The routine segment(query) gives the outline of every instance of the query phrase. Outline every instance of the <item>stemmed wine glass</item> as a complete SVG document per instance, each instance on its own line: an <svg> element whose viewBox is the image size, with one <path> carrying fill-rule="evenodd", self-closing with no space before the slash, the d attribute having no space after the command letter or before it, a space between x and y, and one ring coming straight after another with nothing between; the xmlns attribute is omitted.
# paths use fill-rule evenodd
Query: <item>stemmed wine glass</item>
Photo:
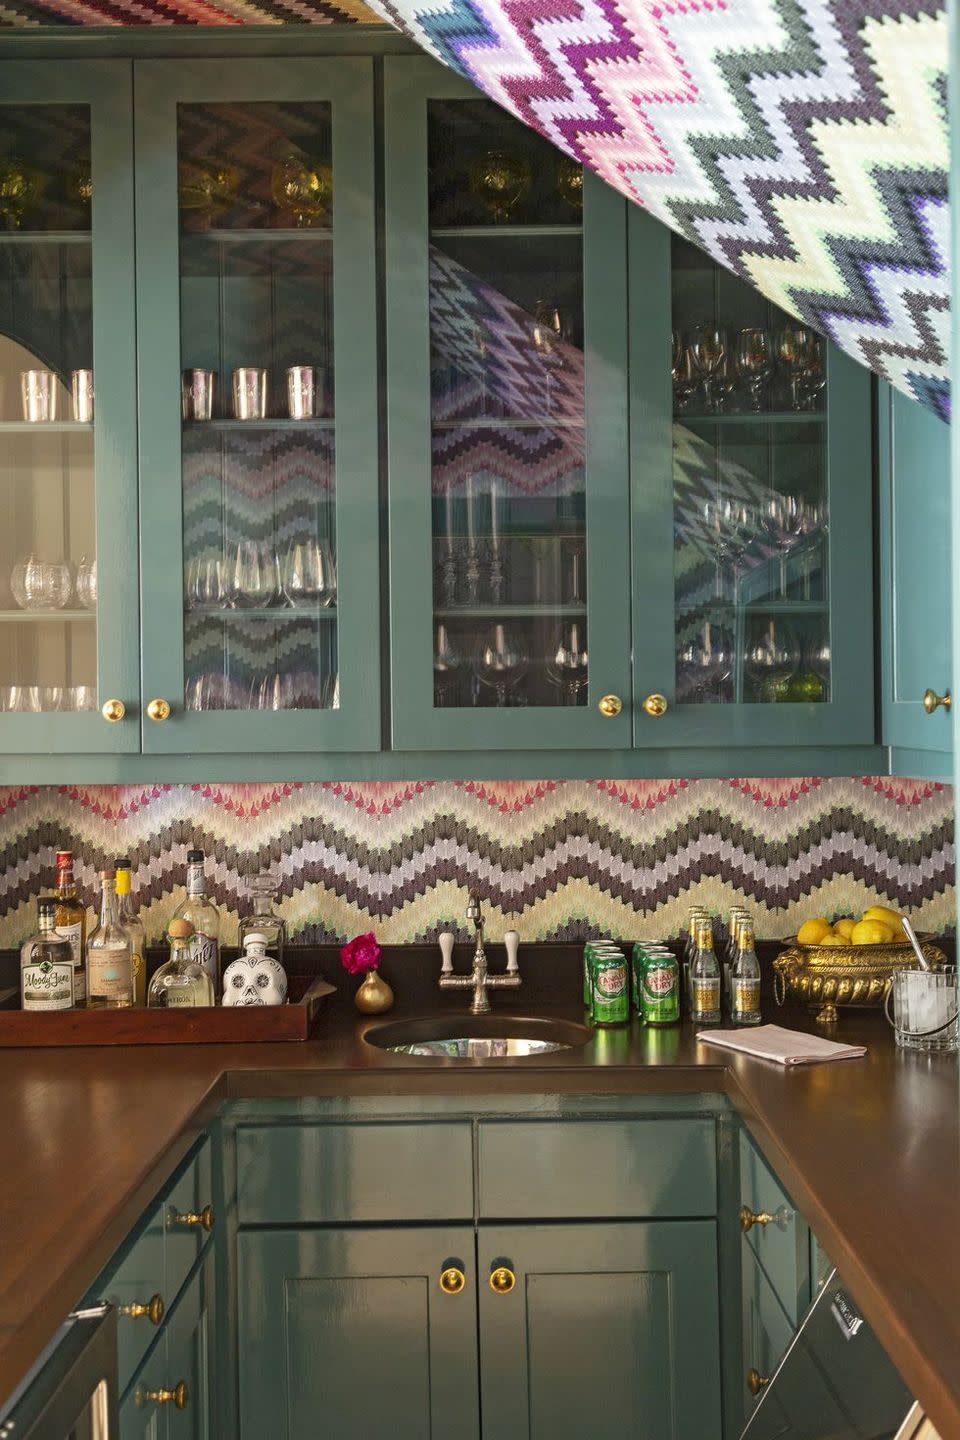
<svg viewBox="0 0 960 1440"><path fill-rule="evenodd" d="M506 707L510 702L509 693L519 682L528 668L529 656L523 641L511 633L505 624L497 621L488 631L481 641L475 658L474 669L480 682L493 689L497 707Z"/></svg>
<svg viewBox="0 0 960 1440"><path fill-rule="evenodd" d="M711 413L716 409L715 377L720 368L727 349L727 341L725 333L720 327L699 325L690 332L688 346L692 368L702 383L706 412Z"/></svg>
<svg viewBox="0 0 960 1440"><path fill-rule="evenodd" d="M790 324L781 329L777 344L778 355L788 371L792 409L797 412L805 407L804 378L815 362L818 343L815 333L806 326Z"/></svg>
<svg viewBox="0 0 960 1440"><path fill-rule="evenodd" d="M765 389L773 368L773 359L770 337L766 330L759 327L746 327L739 332L736 349L737 371L747 383L752 409L758 413L764 408Z"/></svg>
<svg viewBox="0 0 960 1440"><path fill-rule="evenodd" d="M782 621L778 622L771 618L767 621L765 629L748 648L745 658L745 673L751 682L756 700L769 703L783 699L786 683L798 664L799 652L796 638L791 628Z"/></svg>
<svg viewBox="0 0 960 1440"><path fill-rule="evenodd" d="M446 707L450 692L455 688L462 662L462 656L451 639L447 625L440 621L436 626L435 634L433 664L434 676L434 705L438 708Z"/></svg>
<svg viewBox="0 0 960 1440"><path fill-rule="evenodd" d="M588 651L582 623L574 620L565 624L558 635L555 649L546 662L546 674L551 683L559 688L563 705L578 705L585 702L584 688L588 678Z"/></svg>
<svg viewBox="0 0 960 1440"><path fill-rule="evenodd" d="M697 381L692 372L691 356L681 331L675 329L672 333L672 350L671 371L676 412L680 414L684 414L696 389Z"/></svg>
<svg viewBox="0 0 960 1440"><path fill-rule="evenodd" d="M779 560L779 596L781 600L787 598L787 554L802 533L805 522L805 502L799 497L792 495L772 494L766 503L763 513L765 529L777 548Z"/></svg>
<svg viewBox="0 0 960 1440"><path fill-rule="evenodd" d="M730 700L729 684L733 676L735 659L735 644L728 628L707 620L691 640L681 647L677 657L678 667L678 683L683 700L689 703L724 703Z"/></svg>
<svg viewBox="0 0 960 1440"><path fill-rule="evenodd" d="M551 414L553 407L553 393L559 371L564 368L564 358L558 347L565 334L565 321L557 306L544 300L538 300L534 308L532 334L533 344L544 370L545 390L545 409Z"/></svg>

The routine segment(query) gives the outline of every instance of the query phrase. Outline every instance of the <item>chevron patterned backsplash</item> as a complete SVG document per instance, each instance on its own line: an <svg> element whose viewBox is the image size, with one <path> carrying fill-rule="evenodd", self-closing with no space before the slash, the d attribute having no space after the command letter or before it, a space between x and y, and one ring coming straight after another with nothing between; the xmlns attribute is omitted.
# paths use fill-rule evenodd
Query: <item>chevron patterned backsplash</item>
<svg viewBox="0 0 960 1440"><path fill-rule="evenodd" d="M0 946L18 944L34 926L36 896L52 885L55 848L74 849L80 890L92 904L98 869L125 854L132 861L135 893L151 938L158 938L183 894L186 850L195 844L206 850L209 885L225 917L225 941L235 941L238 911L245 906L244 878L264 867L276 873L290 932L302 942L340 939L371 928L389 944L429 939L448 924L461 925L469 886L484 895L492 939L514 925L525 940L578 939L601 930L624 937L677 933L694 900L722 912L736 899L750 903L762 937L784 937L809 915L853 912L877 901L901 904L923 929L954 929L954 812L951 786L881 777L855 779L373 783L0 787Z"/></svg>

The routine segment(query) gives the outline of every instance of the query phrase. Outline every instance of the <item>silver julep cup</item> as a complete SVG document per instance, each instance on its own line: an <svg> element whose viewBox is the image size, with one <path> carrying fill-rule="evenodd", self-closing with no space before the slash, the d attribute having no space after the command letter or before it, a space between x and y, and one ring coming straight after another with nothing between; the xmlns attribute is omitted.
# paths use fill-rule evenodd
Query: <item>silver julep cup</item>
<svg viewBox="0 0 960 1440"><path fill-rule="evenodd" d="M233 370L232 383L234 417L239 420L262 420L266 418L267 406L267 370L259 367L241 367Z"/></svg>
<svg viewBox="0 0 960 1440"><path fill-rule="evenodd" d="M28 370L21 373L21 388L24 420L30 423L43 423L55 421L57 411L57 378L54 372L49 370Z"/></svg>
<svg viewBox="0 0 960 1440"><path fill-rule="evenodd" d="M288 413L291 419L313 419L318 413L319 388L317 367L312 366L292 366L286 371L287 379Z"/></svg>
<svg viewBox="0 0 960 1440"><path fill-rule="evenodd" d="M79 369L71 372L71 397L72 417L75 422L92 423L94 416L94 394L93 371L89 369Z"/></svg>
<svg viewBox="0 0 960 1440"><path fill-rule="evenodd" d="M213 369L193 368L182 371L181 390L182 418L186 421L209 421L213 416L217 376Z"/></svg>

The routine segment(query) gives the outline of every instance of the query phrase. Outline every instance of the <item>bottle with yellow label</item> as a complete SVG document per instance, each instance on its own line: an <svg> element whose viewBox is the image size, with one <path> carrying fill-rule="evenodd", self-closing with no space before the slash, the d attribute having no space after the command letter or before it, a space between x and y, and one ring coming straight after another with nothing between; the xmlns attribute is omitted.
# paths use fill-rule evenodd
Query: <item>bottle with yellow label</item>
<svg viewBox="0 0 960 1440"><path fill-rule="evenodd" d="M130 938L132 975L134 991L133 1005L140 1007L146 1005L146 946L144 925L134 907L131 889L131 868L128 860L124 859L116 862L116 888L118 919Z"/></svg>

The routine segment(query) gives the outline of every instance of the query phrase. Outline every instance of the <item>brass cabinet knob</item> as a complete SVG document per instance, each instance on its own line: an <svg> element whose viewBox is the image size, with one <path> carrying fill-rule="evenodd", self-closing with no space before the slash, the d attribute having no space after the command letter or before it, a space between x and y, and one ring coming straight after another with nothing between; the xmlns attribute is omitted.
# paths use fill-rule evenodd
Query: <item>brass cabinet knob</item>
<svg viewBox="0 0 960 1440"><path fill-rule="evenodd" d="M172 1403L177 1410L183 1410L187 1407L189 1396L186 1383L181 1380L171 1389L160 1389L156 1390L138 1389L136 1396L137 1404L142 1407L148 1404L163 1405Z"/></svg>
<svg viewBox="0 0 960 1440"><path fill-rule="evenodd" d="M155 698L150 701L146 708L146 712L149 718L154 721L159 722L165 721L171 715L171 708L170 704L166 699L160 698Z"/></svg>
<svg viewBox="0 0 960 1440"><path fill-rule="evenodd" d="M769 1377L761 1375L755 1368L751 1368L748 1372L747 1377L747 1387L751 1396L755 1397L759 1396L762 1392L770 1383Z"/></svg>
<svg viewBox="0 0 960 1440"><path fill-rule="evenodd" d="M742 1232L746 1234L755 1226L765 1227L772 1223L777 1223L778 1216L767 1212L753 1212L747 1205L742 1205L739 1212L739 1224Z"/></svg>
<svg viewBox="0 0 960 1440"><path fill-rule="evenodd" d="M929 688L924 692L923 701L923 708L927 714L933 714L937 708L941 706L949 713L952 703L952 694L948 688L942 696L937 694L935 690Z"/></svg>
<svg viewBox="0 0 960 1440"><path fill-rule="evenodd" d="M668 708L668 702L665 696L659 693L652 693L646 697L642 705L643 710L650 716L654 718L658 718L664 714Z"/></svg>
<svg viewBox="0 0 960 1440"><path fill-rule="evenodd" d="M516 1277L513 1271L505 1266L498 1266L492 1270L489 1279L490 1288L497 1294L502 1295L509 1294L516 1285Z"/></svg>
<svg viewBox="0 0 960 1440"><path fill-rule="evenodd" d="M598 709L601 714L608 718L614 718L622 712L623 704L619 696L610 694L602 696L598 703Z"/></svg>
<svg viewBox="0 0 960 1440"><path fill-rule="evenodd" d="M440 1288L445 1294L452 1295L458 1294L465 1288L466 1278L462 1270L454 1266L448 1266L442 1272L439 1279Z"/></svg>
<svg viewBox="0 0 960 1440"><path fill-rule="evenodd" d="M155 1293L147 1303L136 1302L118 1307L118 1314L132 1318L147 1317L153 1325L158 1326L164 1317L165 1309L164 1301L159 1293Z"/></svg>
<svg viewBox="0 0 960 1440"><path fill-rule="evenodd" d="M191 1228L201 1228L208 1232L212 1231L214 1224L214 1214L213 1207L208 1204L199 1212L181 1212L171 1211L168 1218L168 1228L179 1226Z"/></svg>
<svg viewBox="0 0 960 1440"><path fill-rule="evenodd" d="M124 703L118 699L108 699L102 707L102 715L105 720L112 723L118 722L124 718L126 713L126 709Z"/></svg>

